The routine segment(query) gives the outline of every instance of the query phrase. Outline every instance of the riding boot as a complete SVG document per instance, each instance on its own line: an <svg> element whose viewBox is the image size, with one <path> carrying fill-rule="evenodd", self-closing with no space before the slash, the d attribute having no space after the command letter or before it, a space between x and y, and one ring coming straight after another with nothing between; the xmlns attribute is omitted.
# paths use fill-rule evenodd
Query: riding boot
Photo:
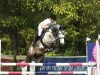
<svg viewBox="0 0 100 75"><path fill-rule="evenodd" d="M37 42L40 38L41 37L37 35L34 40L33 44L32 44L33 46L34 48Z"/></svg>
<svg viewBox="0 0 100 75"><path fill-rule="evenodd" d="M40 36L36 35L36 36L33 43L32 44L34 48L36 44L36 43L43 35L45 30L43 29Z"/></svg>

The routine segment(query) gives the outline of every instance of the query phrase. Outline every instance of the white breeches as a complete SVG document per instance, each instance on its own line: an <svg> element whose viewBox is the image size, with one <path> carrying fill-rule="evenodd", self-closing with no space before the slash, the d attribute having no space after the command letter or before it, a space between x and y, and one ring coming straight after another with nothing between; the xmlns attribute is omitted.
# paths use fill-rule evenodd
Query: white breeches
<svg viewBox="0 0 100 75"><path fill-rule="evenodd" d="M38 36L41 36L42 32L43 29L39 28L38 29Z"/></svg>

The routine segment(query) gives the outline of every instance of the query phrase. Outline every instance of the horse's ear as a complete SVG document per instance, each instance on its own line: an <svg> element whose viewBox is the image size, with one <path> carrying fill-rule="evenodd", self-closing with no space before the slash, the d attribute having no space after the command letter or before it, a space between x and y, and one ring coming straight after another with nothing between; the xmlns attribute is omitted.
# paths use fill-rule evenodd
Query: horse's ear
<svg viewBox="0 0 100 75"><path fill-rule="evenodd" d="M61 30L65 30L67 28L64 26L60 26L59 29Z"/></svg>

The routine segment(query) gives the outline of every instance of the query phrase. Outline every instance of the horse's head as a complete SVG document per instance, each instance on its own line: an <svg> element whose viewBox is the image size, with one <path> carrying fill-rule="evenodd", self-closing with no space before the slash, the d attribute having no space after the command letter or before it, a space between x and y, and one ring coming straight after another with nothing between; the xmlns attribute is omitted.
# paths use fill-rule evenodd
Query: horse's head
<svg viewBox="0 0 100 75"><path fill-rule="evenodd" d="M64 37L65 27L61 26L59 28L59 37L60 45L64 45L66 43L64 41Z"/></svg>
<svg viewBox="0 0 100 75"><path fill-rule="evenodd" d="M48 48L57 47L57 45L64 45L64 29L62 28L63 27L57 24L54 24L50 26L49 29L46 30L43 36L42 40L45 46L50 47Z"/></svg>

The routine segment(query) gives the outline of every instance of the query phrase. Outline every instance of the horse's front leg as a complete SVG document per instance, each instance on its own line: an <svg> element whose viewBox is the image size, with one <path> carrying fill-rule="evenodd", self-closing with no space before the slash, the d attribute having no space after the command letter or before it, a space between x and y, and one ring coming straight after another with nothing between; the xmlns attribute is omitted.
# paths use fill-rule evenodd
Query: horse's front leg
<svg viewBox="0 0 100 75"><path fill-rule="evenodd" d="M42 55L37 55L35 56L36 58L35 62L38 63L43 63L44 58L44 54L40 54ZM40 70L40 66L36 66L35 69L36 72L39 72ZM45 75L43 74L35 74L38 75Z"/></svg>
<svg viewBox="0 0 100 75"><path fill-rule="evenodd" d="M31 63L33 60L34 53L34 49L33 46L30 46L28 52L27 51L26 63ZM30 67L28 65L27 70L28 71L30 71Z"/></svg>
<svg viewBox="0 0 100 75"><path fill-rule="evenodd" d="M32 62L33 58L35 52L33 46L30 46L28 52L27 53L26 62L29 62L27 63Z"/></svg>

